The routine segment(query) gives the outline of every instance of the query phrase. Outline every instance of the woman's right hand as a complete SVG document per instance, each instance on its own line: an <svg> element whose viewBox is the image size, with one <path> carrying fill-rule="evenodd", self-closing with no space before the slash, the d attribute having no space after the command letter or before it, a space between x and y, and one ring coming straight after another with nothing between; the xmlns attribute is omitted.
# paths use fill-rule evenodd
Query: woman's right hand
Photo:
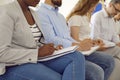
<svg viewBox="0 0 120 80"><path fill-rule="evenodd" d="M86 51L90 50L92 46L91 39L86 39L82 41L79 42L81 43L72 43L72 46L77 45L80 47L76 50L81 51Z"/></svg>
<svg viewBox="0 0 120 80"><path fill-rule="evenodd" d="M50 43L51 44L46 44L39 48L38 53L38 57L42 57L47 56L53 54L54 50L55 52L54 44Z"/></svg>
<svg viewBox="0 0 120 80"><path fill-rule="evenodd" d="M98 52L99 51L103 51L107 49L107 48L103 46L105 45L103 41L104 40L98 39L97 40L93 40L93 46L99 46Z"/></svg>
<svg viewBox="0 0 120 80"><path fill-rule="evenodd" d="M81 41L79 45L79 48L77 48L81 51L86 51L90 50L92 46L91 39L86 39L82 41Z"/></svg>
<svg viewBox="0 0 120 80"><path fill-rule="evenodd" d="M92 40L93 47L94 46L100 46L100 47L104 45L104 44L103 40L99 39L95 39L97 40Z"/></svg>

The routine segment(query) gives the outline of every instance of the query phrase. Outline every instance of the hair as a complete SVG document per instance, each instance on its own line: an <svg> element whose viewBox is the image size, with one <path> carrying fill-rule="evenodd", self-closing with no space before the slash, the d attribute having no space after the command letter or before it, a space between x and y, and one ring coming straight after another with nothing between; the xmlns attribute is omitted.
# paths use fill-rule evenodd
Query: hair
<svg viewBox="0 0 120 80"><path fill-rule="evenodd" d="M118 4L116 3L120 4L120 0L105 0L105 4L107 7L109 3L116 4Z"/></svg>
<svg viewBox="0 0 120 80"><path fill-rule="evenodd" d="M96 5L99 1L100 0L79 0L70 13L67 17L67 18L65 19L70 20L68 19L74 15L82 15L82 16L86 14L87 14L87 13L91 8L92 7Z"/></svg>
<svg viewBox="0 0 120 80"><path fill-rule="evenodd" d="M114 4L119 3L120 3L120 0L111 0L110 2Z"/></svg>

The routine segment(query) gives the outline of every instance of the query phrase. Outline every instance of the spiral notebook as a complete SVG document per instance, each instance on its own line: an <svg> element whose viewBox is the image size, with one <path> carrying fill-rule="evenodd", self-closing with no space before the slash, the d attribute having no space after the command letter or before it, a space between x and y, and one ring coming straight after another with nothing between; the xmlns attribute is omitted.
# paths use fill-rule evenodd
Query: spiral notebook
<svg viewBox="0 0 120 80"><path fill-rule="evenodd" d="M46 61L60 57L64 55L69 54L77 50L78 46L74 46L66 48L56 51L51 55L43 57L39 57L38 60L39 61Z"/></svg>

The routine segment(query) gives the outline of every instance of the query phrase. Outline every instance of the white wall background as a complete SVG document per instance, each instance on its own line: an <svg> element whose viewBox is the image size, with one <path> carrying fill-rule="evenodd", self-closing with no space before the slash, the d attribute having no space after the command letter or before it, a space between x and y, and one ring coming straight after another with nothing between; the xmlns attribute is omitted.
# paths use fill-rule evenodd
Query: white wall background
<svg viewBox="0 0 120 80"><path fill-rule="evenodd" d="M62 6L60 8L60 13L61 13L66 17L71 10L78 0L62 0L63 2ZM0 0L0 5L3 5L8 3L14 0ZM44 2L46 0L41 0L41 2Z"/></svg>
<svg viewBox="0 0 120 80"><path fill-rule="evenodd" d="M61 13L66 17L73 7L77 2L79 0L62 0L62 2L63 2L61 7L60 8L60 13ZM44 0L41 0L41 2L44 2Z"/></svg>

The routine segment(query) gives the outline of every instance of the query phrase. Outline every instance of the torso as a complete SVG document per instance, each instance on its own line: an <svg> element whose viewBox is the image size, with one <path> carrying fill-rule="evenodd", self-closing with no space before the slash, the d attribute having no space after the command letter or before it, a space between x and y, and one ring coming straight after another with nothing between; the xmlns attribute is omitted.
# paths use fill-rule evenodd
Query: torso
<svg viewBox="0 0 120 80"><path fill-rule="evenodd" d="M29 25L34 25L35 24L35 20L34 20L32 15L30 11L25 11L27 12L23 12L27 21Z"/></svg>

